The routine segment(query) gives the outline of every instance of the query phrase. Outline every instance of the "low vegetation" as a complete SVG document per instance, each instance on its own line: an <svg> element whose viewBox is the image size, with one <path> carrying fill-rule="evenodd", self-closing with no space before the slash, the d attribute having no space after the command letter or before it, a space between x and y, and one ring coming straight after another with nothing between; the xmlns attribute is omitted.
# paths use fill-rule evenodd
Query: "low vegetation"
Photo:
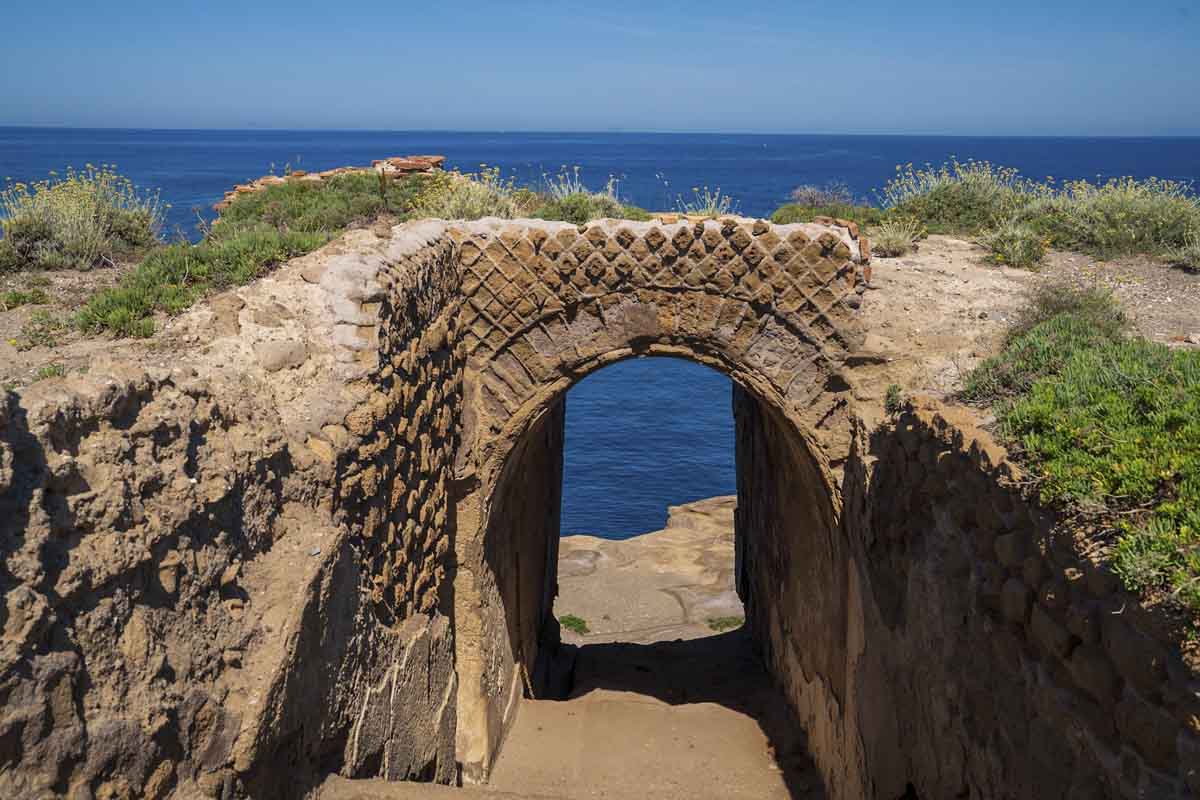
<svg viewBox="0 0 1200 800"><path fill-rule="evenodd" d="M1046 253L1048 242L1031 224L1014 219L1000 221L994 228L984 232L978 239L979 243L989 250L991 260L997 264L1026 269L1036 268L1041 262Z"/></svg>
<svg viewBox="0 0 1200 800"><path fill-rule="evenodd" d="M67 374L67 370L64 365L56 363L52 363L40 367L35 373L34 380L43 380L51 378L63 377Z"/></svg>
<svg viewBox="0 0 1200 800"><path fill-rule="evenodd" d="M887 217L881 209L866 205L833 204L807 205L796 203L789 203L777 209L771 216L771 220L777 224L809 223L820 217L849 220L863 226L874 226L883 222Z"/></svg>
<svg viewBox="0 0 1200 800"><path fill-rule="evenodd" d="M821 186L805 184L797 187L790 193L791 202L777 209L772 215L772 221L779 224L808 223L820 217L850 220L862 226L877 225L886 219L883 211L863 201L857 201L845 183L831 182Z"/></svg>
<svg viewBox="0 0 1200 800"><path fill-rule="evenodd" d="M1200 271L1200 230L1189 233L1182 245L1171 249L1166 254L1166 258L1169 263L1193 271Z"/></svg>
<svg viewBox="0 0 1200 800"><path fill-rule="evenodd" d="M37 309L32 312L21 330L18 338L11 340L11 344L20 351L27 351L37 347L55 347L59 343L59 339L70 327L69 322L45 309Z"/></svg>
<svg viewBox="0 0 1200 800"><path fill-rule="evenodd" d="M115 286L96 292L75 316L75 326L88 333L105 332L119 336L148 336L155 330L154 314L177 314L209 292L247 283L288 259L313 251L349 228L384 218L438 217L448 219L530 216L580 223L603 217L647 219L647 212L619 201L614 180L599 192L587 189L576 170L548 179L542 191L520 188L494 168L483 167L476 173L439 172L392 180L371 172L345 173L320 182L291 180L236 197L213 225L201 224L202 241L162 244L158 239L162 209L156 195L144 195L109 168L89 169L31 187L15 184L4 193L4 238L0 240L0 269L35 268L51 266L89 267L141 246L143 257ZM1 298L5 308L40 301L40 294L10 293ZM729 203L727 198L716 198L717 206Z"/></svg>
<svg viewBox="0 0 1200 800"><path fill-rule="evenodd" d="M884 407L886 414L894 415L899 413L904 409L905 401L902 388L897 384L888 384L885 392Z"/></svg>
<svg viewBox="0 0 1200 800"><path fill-rule="evenodd" d="M1014 169L995 166L986 161L951 161L940 166L898 167L896 175L880 194L883 208L912 216L922 222L930 232L976 236L1000 263L1028 267L1038 264L1047 246L1088 252L1104 258L1141 254L1157 256L1185 264L1195 263L1200 247L1200 199L1189 184L1156 178L1115 178L1095 183L1084 180L1068 181L1060 184L1049 178L1041 182L1023 177Z"/></svg>
<svg viewBox="0 0 1200 800"><path fill-rule="evenodd" d="M711 217L715 218L736 213L738 205L736 200L727 194L723 194L720 188L711 189L707 186L692 188L690 196L677 195L675 200L676 210L681 214Z"/></svg>
<svg viewBox="0 0 1200 800"><path fill-rule="evenodd" d="M1098 291L1050 287L1034 296L1029 312L1018 323L1002 353L986 361L966 378L965 399L989 404L995 411L1002 432L1039 477L1042 500L1062 504L1115 530L1114 567L1128 589L1159 595L1200 615L1200 352L1172 349L1129 334L1127 322L1112 298Z"/></svg>
<svg viewBox="0 0 1200 800"><path fill-rule="evenodd" d="M49 296L41 288L36 288L25 291L12 290L0 293L0 312L10 310L25 305L43 305L49 303Z"/></svg>
<svg viewBox="0 0 1200 800"><path fill-rule="evenodd" d="M738 616L726 616L722 617L708 618L706 623L710 629L716 632L722 632L739 628L745 623L744 617Z"/></svg>
<svg viewBox="0 0 1200 800"><path fill-rule="evenodd" d="M64 175L51 174L47 179L30 184L9 182L0 194L0 273L26 269L87 269L129 257L158 242L165 206L161 203L157 192L144 192L109 165L94 166L89 164L82 170L68 169Z"/></svg>
<svg viewBox="0 0 1200 800"><path fill-rule="evenodd" d="M593 191L586 186L580 176L580 169L576 167L569 171L564 167L556 176L543 175L543 190L534 194L532 215L538 218L571 222L579 224L602 218L645 220L650 219L650 214L641 208L623 203L619 198L618 181L611 176L601 191Z"/></svg>
<svg viewBox="0 0 1200 800"><path fill-rule="evenodd" d="M235 225L222 223L200 244L177 243L153 251L114 287L97 292L78 313L75 323L86 332L109 332L119 336L149 336L155 331L153 314L160 312L172 314L182 311L208 292L247 283L287 259L312 251L329 240L335 232L282 230L265 224Z"/></svg>
<svg viewBox="0 0 1200 800"><path fill-rule="evenodd" d="M924 229L918 221L910 217L895 215L887 218L872 230L871 247L873 252L886 257L897 257L905 255L916 248L918 242L924 235Z"/></svg>
<svg viewBox="0 0 1200 800"><path fill-rule="evenodd" d="M790 198L793 204L803 207L811 207L852 206L856 205L854 195L844 182L836 181L830 181L823 185L801 184L791 191Z"/></svg>
<svg viewBox="0 0 1200 800"><path fill-rule="evenodd" d="M566 614L558 618L559 622L562 627L579 635L584 635L590 632L587 622L582 618L572 614Z"/></svg>

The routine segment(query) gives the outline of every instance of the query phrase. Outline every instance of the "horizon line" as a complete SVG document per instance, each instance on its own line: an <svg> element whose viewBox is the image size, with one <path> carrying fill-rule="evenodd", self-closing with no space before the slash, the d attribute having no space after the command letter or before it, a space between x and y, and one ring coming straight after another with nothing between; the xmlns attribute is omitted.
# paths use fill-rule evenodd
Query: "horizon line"
<svg viewBox="0 0 1200 800"><path fill-rule="evenodd" d="M674 135L787 137L798 136L823 137L963 138L998 139L1200 139L1200 132L1173 134L1099 134L1065 133L1018 134L1014 133L991 134L971 133L882 132L792 132L741 130L615 129L546 129L524 128L498 129L414 128L301 128L260 126L254 127L164 127L0 124L0 130L48 130L158 132L255 132L278 133L383 133L400 134L583 135L595 134L614 135Z"/></svg>

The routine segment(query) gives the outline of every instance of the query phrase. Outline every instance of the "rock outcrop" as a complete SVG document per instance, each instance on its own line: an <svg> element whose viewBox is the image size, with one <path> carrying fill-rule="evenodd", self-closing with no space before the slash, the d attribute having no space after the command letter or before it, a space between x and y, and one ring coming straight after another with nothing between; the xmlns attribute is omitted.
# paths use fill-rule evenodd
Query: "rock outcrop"
<svg viewBox="0 0 1200 800"><path fill-rule="evenodd" d="M712 221L557 223L536 221L416 222L381 236L363 230L187 313L144 349L67 378L42 381L0 403L0 795L7 797L299 797L323 775L435 781L484 780L525 695L537 695L559 637L554 618L564 392L584 375L623 358L654 354L690 358L723 371L737 383L738 487L736 585L771 673L806 726L814 760L833 798L898 797L909 783L923 796L1193 797L1199 790L1200 684L1159 612L1123 591L1022 488L1017 471L968 413L921 403L894 421L863 409L856 394L867 246L849 225L779 225L733 218Z"/></svg>

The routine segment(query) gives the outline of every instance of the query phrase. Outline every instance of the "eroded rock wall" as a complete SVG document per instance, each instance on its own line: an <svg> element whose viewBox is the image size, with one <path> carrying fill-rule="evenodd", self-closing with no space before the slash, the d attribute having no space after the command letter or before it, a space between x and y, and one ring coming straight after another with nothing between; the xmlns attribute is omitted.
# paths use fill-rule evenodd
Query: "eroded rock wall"
<svg viewBox="0 0 1200 800"><path fill-rule="evenodd" d="M1157 610L1142 607L1025 495L1017 472L968 414L924 406L869 430L853 396L864 244L850 227L777 226L736 220L676 223L412 223L381 234L362 231L190 312L139 363L97 364L87 375L41 382L0 405L0 795L7 797L298 797L322 774L442 781L482 779L550 640L564 392L585 374L635 354L685 357L724 371L737 383L739 588L770 668L800 715L832 797L896 798L911 784L924 797L1194 797L1198 791L1200 686Z"/></svg>
<svg viewBox="0 0 1200 800"><path fill-rule="evenodd" d="M1083 555L1071 532L1027 495L1028 483L968 411L920 402L893 425L869 433L856 474L848 477L846 530L856 547L854 575L863 640L851 679L862 700L850 708L881 796L908 780L925 796L1022 797L1191 797L1200 792L1199 683L1180 657L1177 640L1161 624L1165 616L1124 591L1108 567Z"/></svg>
<svg viewBox="0 0 1200 800"><path fill-rule="evenodd" d="M197 368L160 368L143 363L99 364L86 375L42 382L0 404L0 701L0 795L7 797L296 797L319 772L454 782L455 676L447 574L450 560L448 482L459 423L461 364L453 345L457 273L441 228L426 228L290 265L260 284L219 298L178 322L178 337L206 342L190 351Z"/></svg>

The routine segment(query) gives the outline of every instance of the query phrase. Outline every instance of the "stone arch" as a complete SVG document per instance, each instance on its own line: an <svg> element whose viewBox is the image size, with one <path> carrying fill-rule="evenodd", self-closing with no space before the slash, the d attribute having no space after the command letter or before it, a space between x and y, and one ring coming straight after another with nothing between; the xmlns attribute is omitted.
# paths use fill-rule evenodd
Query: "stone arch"
<svg viewBox="0 0 1200 800"><path fill-rule="evenodd" d="M465 354L463 441L456 464L459 487L455 609L460 686L458 752L467 777L484 778L521 695L538 693L547 648L558 636L552 615L561 477L563 398L568 388L588 374L624 358L655 355L685 358L714 368L735 382L739 440L758 442L756 457L773 466L754 472L739 459L739 485L772 485L760 494L772 507L743 506L739 518L756 524L785 507L796 513L796 523L820 529L818 536L794 536L786 524L770 529L786 541L761 546L779 565L817 564L818 579L805 582L813 594L809 607L833 629L844 628L845 556L836 536L840 503L836 465L845 457L830 445L829 423L848 402L841 364L860 337L856 320L865 247L853 225L776 225L733 218L664 224L606 221L591 225L486 222L452 228L463 276L459 330ZM745 597L783 577L755 567L754 547L739 535L739 587ZM793 617L763 605L753 619L769 628ZM804 490L789 493L768 477L773 470ZM801 538L818 550L792 559ZM788 494L803 498L811 510L797 510ZM835 663L845 648L836 643L827 652ZM815 626L796 621L797 626L815 634Z"/></svg>
<svg viewBox="0 0 1200 800"><path fill-rule="evenodd" d="M777 226L760 221L729 219L666 224L607 221L589 225L484 222L450 229L458 244L463 275L462 341L468 360L466 443L459 465L479 470L481 479L497 469L497 443L507 441L572 382L605 363L633 355L675 355L715 367L787 415L799 417L837 378L841 362L862 337L855 316L864 279L862 263L869 248L852 223L839 226L808 224Z"/></svg>

